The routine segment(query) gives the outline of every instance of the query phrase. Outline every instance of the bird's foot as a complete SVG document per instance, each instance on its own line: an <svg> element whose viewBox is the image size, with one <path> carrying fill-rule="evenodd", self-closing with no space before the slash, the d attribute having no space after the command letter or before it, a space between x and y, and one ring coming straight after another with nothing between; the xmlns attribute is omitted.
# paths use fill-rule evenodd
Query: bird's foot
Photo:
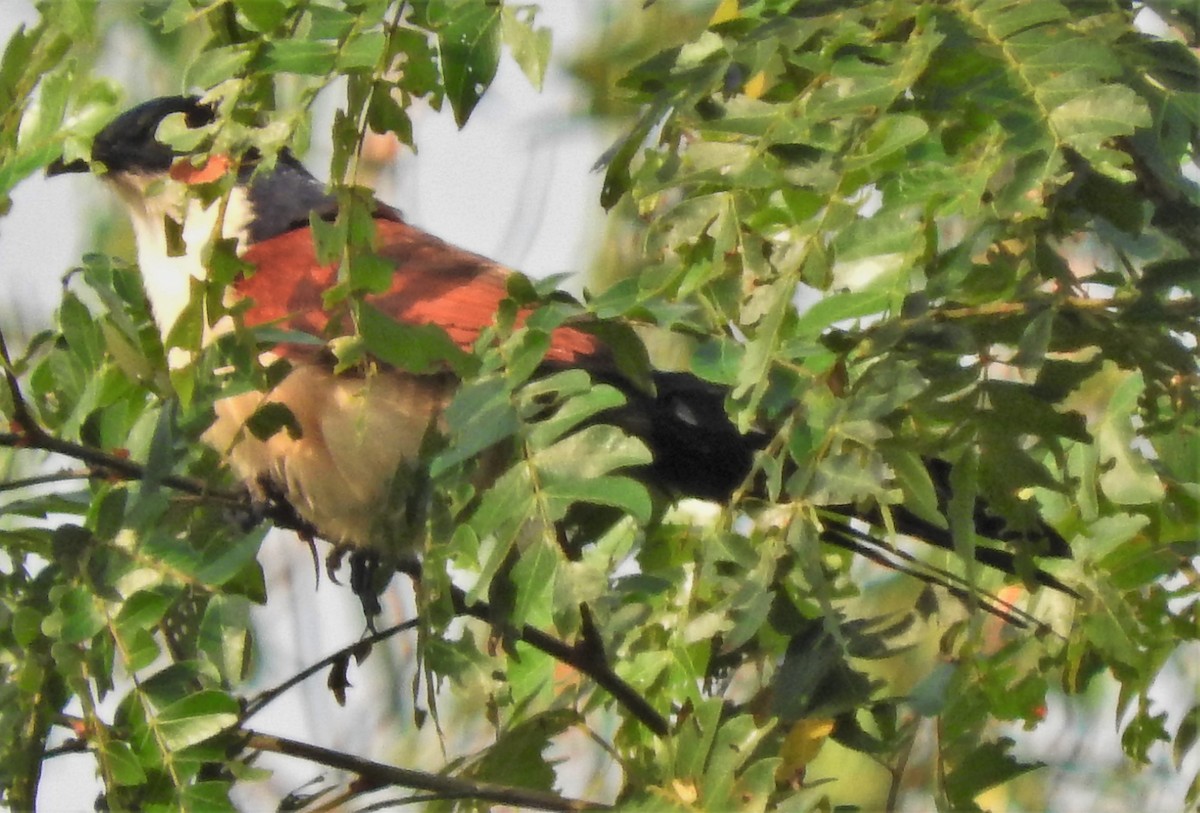
<svg viewBox="0 0 1200 813"><path fill-rule="evenodd" d="M316 527L302 516L288 499L285 492L275 480L264 473L256 479L256 488L250 491L250 507L247 518L253 520L249 527L268 520L276 527L292 531L305 540L313 540L319 535Z"/></svg>

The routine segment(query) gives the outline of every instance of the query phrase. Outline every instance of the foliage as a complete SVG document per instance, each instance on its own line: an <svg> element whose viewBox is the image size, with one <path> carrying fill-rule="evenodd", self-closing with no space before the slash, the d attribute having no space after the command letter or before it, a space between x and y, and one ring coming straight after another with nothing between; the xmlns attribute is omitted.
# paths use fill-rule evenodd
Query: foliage
<svg viewBox="0 0 1200 813"><path fill-rule="evenodd" d="M31 808L51 731L69 727L72 747L94 755L110 808L221 809L234 785L255 780L254 749L278 749L359 774L345 798L395 783L478 800L567 809L547 747L575 728L591 732L618 763L623 808L811 809L829 805L820 755L835 748L867 755L881 781L858 802L894 808L918 734L934 726L939 805L972 810L983 793L1036 767L1017 760L996 722L1038 725L1052 691L1080 694L1100 675L1117 681L1127 758L1147 765L1156 742L1170 743L1179 762L1194 749L1196 706L1172 732L1148 693L1174 654L1197 638L1196 528L1200 513L1196 348L1200 287L1200 196L1194 176L1200 103L1195 14L1185 2L1144 3L1170 25L1163 36L1136 31L1133 5L1111 0L956 0L940 3L725 1L657 4L618 16L610 36L576 64L602 113L625 116L627 132L606 155L603 201L637 249L624 277L577 307L521 281L472 357L450 360L467 377L420 472L398 479L392 530L422 549L420 666L441 703L476 709L492 728L490 743L453 758L448 777L407 772L254 733L248 719L276 694L248 697L249 606L270 596L256 557L262 532L233 521L245 504L200 438L216 394L270 379L254 362L256 343L279 337L238 333L200 352L202 307L170 342L195 353L193 364L172 371L132 269L108 254L90 254L68 276L56 327L6 357L3 561L0 786L10 807ZM168 0L140 5L44 0L40 24L12 36L0 61L0 196L56 158L87 156L92 135L128 100L92 72L108 30L126 25L187 65L172 88L202 88L221 107L210 148L303 146L315 95L339 81L330 175L343 206L320 246L345 271L330 304L357 309L361 334L333 345L346 365L368 357L422 366L448 357L437 337L400 331L356 300L381 282L359 172L363 134L388 131L411 144L410 104L448 105L460 126L467 121L507 52L537 85L548 63L549 37L527 6L483 0ZM620 395L574 371L533 379L553 327L594 314L633 377L645 372L641 346L627 326L670 337L692 372L731 388L728 409L742 427L769 427L770 441L759 460L770 494L710 513L691 505L667 512L628 472L647 458L639 442L587 421ZM1032 628L1008 625L911 577L892 578L819 540L834 505L878 505L883 535L898 504L938 522L926 457L950 461L948 524L958 552L929 554L929 565L1031 613ZM1018 524L1045 517L1072 543L1072 561L1039 563L1080 593L1075 599L973 567L975 497ZM489 448L513 451L487 490L474 475ZM566 557L558 532L564 521L576 529L577 557ZM216 246L213 269L228 280L239 268ZM514 316L523 304L541 305L522 326ZM324 665L344 672L350 649ZM465 614L488 624L451 626Z"/></svg>

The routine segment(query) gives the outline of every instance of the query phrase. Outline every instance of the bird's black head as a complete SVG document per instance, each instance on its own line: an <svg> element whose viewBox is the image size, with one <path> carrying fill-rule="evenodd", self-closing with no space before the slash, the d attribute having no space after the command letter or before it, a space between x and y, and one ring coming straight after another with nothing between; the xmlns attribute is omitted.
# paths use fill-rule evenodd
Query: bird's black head
<svg viewBox="0 0 1200 813"><path fill-rule="evenodd" d="M105 127L94 139L91 156L92 161L102 163L108 173L127 173L154 174L168 171L179 153L156 139L159 127L168 116L182 113L189 128L201 127L214 121L216 117L214 109L192 96L170 96L157 98L143 103L120 115ZM88 171L88 163L82 160L66 163L60 160L53 163L47 171L50 175Z"/></svg>
<svg viewBox="0 0 1200 813"><path fill-rule="evenodd" d="M245 238L248 245L306 225L312 213L329 220L336 216L338 203L286 148L280 151L269 171L261 171L261 155L257 147L246 148L231 162L228 157L215 155L203 166L193 168L188 160L179 161L186 154L158 140L158 130L166 118L181 113L189 130L206 126L217 120L216 110L193 96L169 96L147 101L118 116L94 138L90 162L103 164L105 177L113 182L128 204L134 200L140 216L145 216L146 179L167 176L190 186L215 180L232 165L236 173L236 191L245 202ZM58 160L47 167L47 175L90 171L89 162L80 160L69 163ZM398 211L377 203L375 216L400 220ZM162 213L156 209L153 218L160 221Z"/></svg>

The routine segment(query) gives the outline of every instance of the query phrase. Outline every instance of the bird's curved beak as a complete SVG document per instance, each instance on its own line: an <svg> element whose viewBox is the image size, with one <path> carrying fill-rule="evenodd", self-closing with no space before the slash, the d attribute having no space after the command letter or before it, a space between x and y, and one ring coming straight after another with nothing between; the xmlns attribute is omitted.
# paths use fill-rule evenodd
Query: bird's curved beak
<svg viewBox="0 0 1200 813"><path fill-rule="evenodd" d="M46 177L53 177L64 174L75 173L85 173L90 171L89 163L83 159L79 159L69 162L65 162L61 156L52 162L46 167L45 172Z"/></svg>

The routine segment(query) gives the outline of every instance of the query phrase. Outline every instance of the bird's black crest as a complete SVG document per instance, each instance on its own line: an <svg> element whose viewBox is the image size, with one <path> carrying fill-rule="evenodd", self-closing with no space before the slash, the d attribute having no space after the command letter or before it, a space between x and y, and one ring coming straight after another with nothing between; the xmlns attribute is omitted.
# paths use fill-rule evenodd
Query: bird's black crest
<svg viewBox="0 0 1200 813"><path fill-rule="evenodd" d="M171 96L153 99L137 106L117 117L97 135L92 147L92 160L103 163L109 172L135 172L154 173L167 171L177 154L170 147L158 141L156 135L160 124L170 115L182 113L189 128L201 127L215 120L215 111L195 97L185 96Z"/></svg>

